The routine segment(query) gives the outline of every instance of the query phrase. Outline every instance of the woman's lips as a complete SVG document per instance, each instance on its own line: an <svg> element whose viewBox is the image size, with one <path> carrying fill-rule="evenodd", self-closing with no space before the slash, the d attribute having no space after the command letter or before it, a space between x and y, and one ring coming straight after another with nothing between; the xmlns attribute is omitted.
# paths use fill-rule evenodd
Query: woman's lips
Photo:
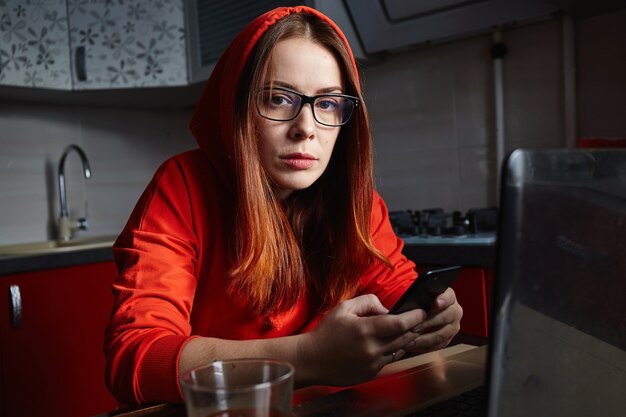
<svg viewBox="0 0 626 417"><path fill-rule="evenodd" d="M317 159L313 155L298 153L281 156L281 160L288 166L293 169L300 170L305 170L311 168L315 163Z"/></svg>

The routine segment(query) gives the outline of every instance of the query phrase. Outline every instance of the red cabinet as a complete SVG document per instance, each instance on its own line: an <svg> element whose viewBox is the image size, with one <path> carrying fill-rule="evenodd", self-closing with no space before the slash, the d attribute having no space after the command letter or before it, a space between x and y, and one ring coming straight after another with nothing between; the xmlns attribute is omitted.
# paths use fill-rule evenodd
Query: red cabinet
<svg viewBox="0 0 626 417"><path fill-rule="evenodd" d="M9 417L44 416L83 417L113 410L117 404L106 388L104 382L104 370L103 337L113 300L109 286L117 273L113 261L25 273L0 277L0 398L1 404L0 415Z"/></svg>
<svg viewBox="0 0 626 417"><path fill-rule="evenodd" d="M463 267L459 277L452 286L456 294L458 302L463 308L463 317L461 321L461 328L459 333L464 335L475 336L483 338L488 336L489 322L491 303L493 272L491 268L471 267ZM422 266L416 268L417 272L437 268L437 266L427 267Z"/></svg>
<svg viewBox="0 0 626 417"><path fill-rule="evenodd" d="M463 309L464 314L461 323L460 333L466 335L484 337L488 337L491 297L491 278L492 274L490 269L479 268L475 267L465 267L457 281L451 286L455 291L458 300Z"/></svg>

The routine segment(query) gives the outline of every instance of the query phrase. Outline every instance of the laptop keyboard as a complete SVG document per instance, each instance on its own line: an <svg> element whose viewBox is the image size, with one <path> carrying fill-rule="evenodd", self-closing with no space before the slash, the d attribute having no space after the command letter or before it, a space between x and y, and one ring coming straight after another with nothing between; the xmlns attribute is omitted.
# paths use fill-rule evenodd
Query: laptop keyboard
<svg viewBox="0 0 626 417"><path fill-rule="evenodd" d="M486 416L486 402L485 387L481 386L448 399L444 401L430 406L417 412L406 416L407 417L482 417Z"/></svg>

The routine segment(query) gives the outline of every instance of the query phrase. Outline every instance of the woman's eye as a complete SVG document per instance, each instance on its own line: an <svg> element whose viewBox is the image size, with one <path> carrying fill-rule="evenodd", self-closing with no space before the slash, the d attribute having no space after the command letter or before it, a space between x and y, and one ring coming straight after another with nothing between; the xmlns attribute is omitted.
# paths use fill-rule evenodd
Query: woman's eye
<svg viewBox="0 0 626 417"><path fill-rule="evenodd" d="M335 100L330 99L326 98L328 99L321 99L316 103L316 107L324 111L335 111L340 107L339 103Z"/></svg>
<svg viewBox="0 0 626 417"><path fill-rule="evenodd" d="M289 106L292 104L292 100L291 100L287 97L283 95L279 95L275 94L270 96L270 103L275 106Z"/></svg>

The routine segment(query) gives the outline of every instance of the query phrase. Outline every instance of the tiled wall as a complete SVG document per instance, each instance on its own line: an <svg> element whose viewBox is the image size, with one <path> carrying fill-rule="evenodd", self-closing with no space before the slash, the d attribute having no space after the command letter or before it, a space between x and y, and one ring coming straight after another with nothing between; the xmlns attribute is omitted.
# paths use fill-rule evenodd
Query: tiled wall
<svg viewBox="0 0 626 417"><path fill-rule="evenodd" d="M365 65L363 83L374 130L378 188L392 210L440 207L450 210L492 205L497 201L497 168L495 153L493 65L489 53L492 38L486 35L391 55ZM51 226L58 215L56 166L66 144L75 143L84 148L91 162L94 177L86 182L80 176L80 163L76 154L68 158L68 200L73 214L81 215L84 199L88 200L91 229L83 235L116 234L122 227L141 192L157 167L168 156L196 145L186 128L192 109L148 111L0 102L0 244L35 241L54 236ZM509 51L504 61L505 133L506 151L521 146L561 146L565 144L564 121L563 50L561 21L557 19L505 30L503 39ZM626 136L626 75L626 11L576 21L578 136Z"/></svg>
<svg viewBox="0 0 626 417"><path fill-rule="evenodd" d="M494 67L489 52L492 42L491 35L472 38L393 55L368 66L363 77L367 102L374 126L378 188L391 210L418 209L441 207L449 211L497 205L499 166L496 162ZM575 69L568 68L563 57L564 49L563 22L560 18L503 30L503 40L508 50L503 62L504 126L505 154L518 147L566 147L564 71L575 71L576 81L574 102L576 122L576 138L587 136L626 137L626 9L617 12L574 20Z"/></svg>
<svg viewBox="0 0 626 417"><path fill-rule="evenodd" d="M0 244L37 241L55 237L55 226L60 206L57 181L57 165L65 146L72 143L80 146L88 156L92 172L92 179L83 179L81 161L76 153L70 153L66 161L66 183L68 203L72 219L83 216L84 200L88 202L90 229L78 234L84 236L110 235L119 233L139 196L159 164L169 156L195 146L195 142L186 128L191 110L158 111L120 110L34 104L2 103L0 107L0 195L2 199L0 222Z"/></svg>
<svg viewBox="0 0 626 417"><path fill-rule="evenodd" d="M365 83L370 111L375 122L379 187L389 206L397 210L442 207L448 211L496 205L498 168L496 161L494 66L489 52L492 42L490 36L481 36L399 55L366 71ZM562 94L560 23L554 20L503 32L503 39L509 50L503 61L505 128L505 143L507 151L519 146L564 146L560 98Z"/></svg>
<svg viewBox="0 0 626 417"><path fill-rule="evenodd" d="M367 103L373 122L378 186L390 209L419 209L437 207L460 209L464 206L484 206L492 201L494 196L489 194L494 178L492 162L493 157L491 61L488 56L489 38L481 37L450 44L446 44L395 56L365 71L364 82Z"/></svg>

